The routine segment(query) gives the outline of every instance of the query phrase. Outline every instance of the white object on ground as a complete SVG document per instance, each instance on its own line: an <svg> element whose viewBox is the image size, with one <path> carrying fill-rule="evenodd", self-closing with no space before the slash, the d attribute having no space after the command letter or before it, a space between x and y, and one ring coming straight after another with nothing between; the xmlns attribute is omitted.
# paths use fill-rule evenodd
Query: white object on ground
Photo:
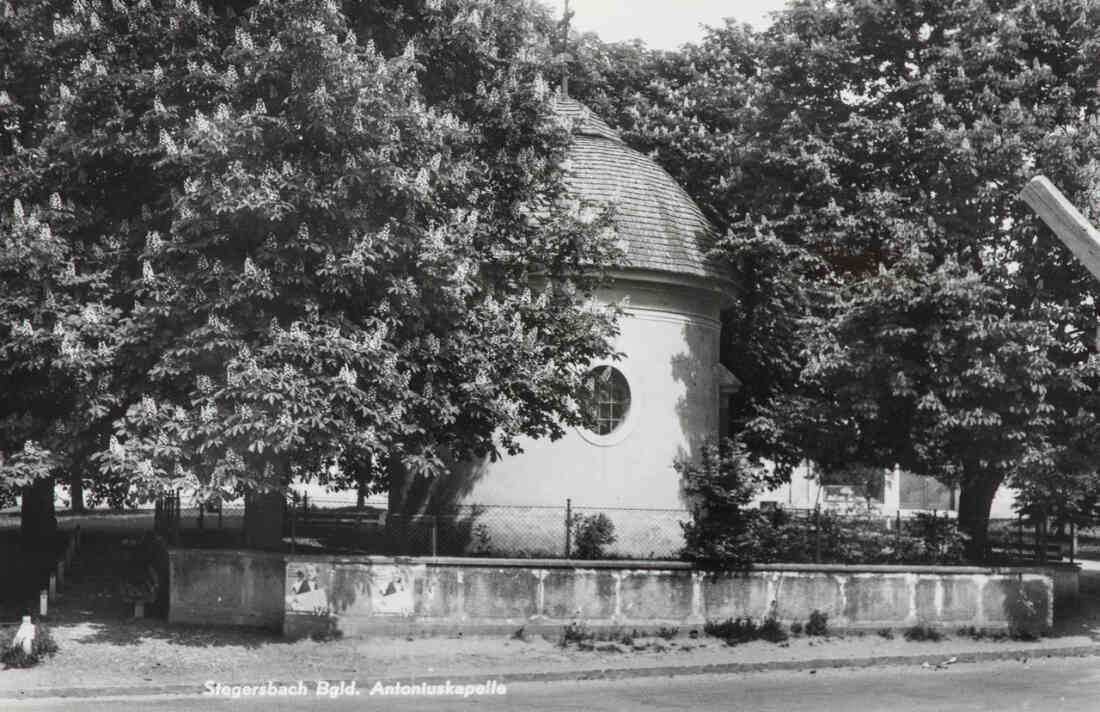
<svg viewBox="0 0 1100 712"><path fill-rule="evenodd" d="M32 652L33 641L35 636L35 629L30 616L23 616L21 624L17 630L12 643L12 647L21 647L24 651L29 656Z"/></svg>

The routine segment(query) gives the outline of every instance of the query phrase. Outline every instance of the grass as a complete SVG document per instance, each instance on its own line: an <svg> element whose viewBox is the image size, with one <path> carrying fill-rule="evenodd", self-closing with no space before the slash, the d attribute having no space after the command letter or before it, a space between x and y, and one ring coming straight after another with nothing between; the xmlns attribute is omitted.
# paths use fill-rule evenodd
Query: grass
<svg viewBox="0 0 1100 712"><path fill-rule="evenodd" d="M657 636L665 640L671 640L677 636L679 632L679 629L675 627L671 627L661 626L656 633Z"/></svg>
<svg viewBox="0 0 1100 712"><path fill-rule="evenodd" d="M559 643L560 647L566 647L572 644L584 644L598 642L609 642L618 643L627 646L632 646L636 638L641 637L639 631L635 629L629 631L619 626L592 629L582 622L573 622L564 627Z"/></svg>

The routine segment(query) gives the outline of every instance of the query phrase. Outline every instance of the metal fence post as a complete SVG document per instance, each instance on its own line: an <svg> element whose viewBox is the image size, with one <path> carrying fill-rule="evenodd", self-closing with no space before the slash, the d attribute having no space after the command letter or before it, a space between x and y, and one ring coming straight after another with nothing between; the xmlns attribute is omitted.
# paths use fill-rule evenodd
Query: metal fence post
<svg viewBox="0 0 1100 712"><path fill-rule="evenodd" d="M571 557L571 532L572 522L571 499L567 498L566 503L565 526L565 544L564 555L567 560Z"/></svg>
<svg viewBox="0 0 1100 712"><path fill-rule="evenodd" d="M1038 528L1037 541L1037 545L1040 563L1046 563L1047 559L1047 551L1048 539L1047 535L1048 529L1048 523L1045 509L1042 513Z"/></svg>
<svg viewBox="0 0 1100 712"><path fill-rule="evenodd" d="M292 554L295 553L296 541L296 514L297 510L296 503L297 496L295 493L292 497L290 509L291 514L290 521L290 550Z"/></svg>
<svg viewBox="0 0 1100 712"><path fill-rule="evenodd" d="M1042 561L1040 553L1040 548L1041 544L1040 539L1040 521L1037 516L1034 523L1034 538L1033 557L1038 561Z"/></svg>
<svg viewBox="0 0 1100 712"><path fill-rule="evenodd" d="M431 550L431 557L437 557L437 537L438 533L437 529L438 521L438 515L434 514L431 517L431 528L430 532Z"/></svg>
<svg viewBox="0 0 1100 712"><path fill-rule="evenodd" d="M181 490L177 489L175 493L175 512L173 536L173 544L178 545L180 541L181 517Z"/></svg>
<svg viewBox="0 0 1100 712"><path fill-rule="evenodd" d="M815 542L814 563L820 563L821 559L821 541L820 518L820 505L815 506L813 521L814 521L814 536Z"/></svg>

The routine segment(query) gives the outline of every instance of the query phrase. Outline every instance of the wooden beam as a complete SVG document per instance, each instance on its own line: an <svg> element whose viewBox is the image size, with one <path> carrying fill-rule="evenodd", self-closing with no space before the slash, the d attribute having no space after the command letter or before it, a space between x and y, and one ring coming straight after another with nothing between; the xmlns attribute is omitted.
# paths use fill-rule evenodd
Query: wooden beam
<svg viewBox="0 0 1100 712"><path fill-rule="evenodd" d="M1045 176L1037 176L1027 183L1019 195L1054 232L1096 279L1100 281L1100 234L1053 184Z"/></svg>

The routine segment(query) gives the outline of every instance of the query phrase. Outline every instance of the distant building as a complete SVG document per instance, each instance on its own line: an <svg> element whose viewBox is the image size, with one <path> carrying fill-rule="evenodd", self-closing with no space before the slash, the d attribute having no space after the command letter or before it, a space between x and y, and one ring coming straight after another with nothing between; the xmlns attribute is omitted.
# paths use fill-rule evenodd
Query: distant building
<svg viewBox="0 0 1100 712"><path fill-rule="evenodd" d="M881 482L870 488L862 486L822 483L814 468L804 465L794 470L790 482L757 496L756 504L771 503L789 509L812 509L819 505L824 509L851 511L867 510L886 516L893 516L900 512L904 516L920 512L957 513L959 492L950 488L934 478L900 470L883 470ZM1001 487L994 498L990 515L992 519L1009 519L1015 517L1015 493L1011 488Z"/></svg>

